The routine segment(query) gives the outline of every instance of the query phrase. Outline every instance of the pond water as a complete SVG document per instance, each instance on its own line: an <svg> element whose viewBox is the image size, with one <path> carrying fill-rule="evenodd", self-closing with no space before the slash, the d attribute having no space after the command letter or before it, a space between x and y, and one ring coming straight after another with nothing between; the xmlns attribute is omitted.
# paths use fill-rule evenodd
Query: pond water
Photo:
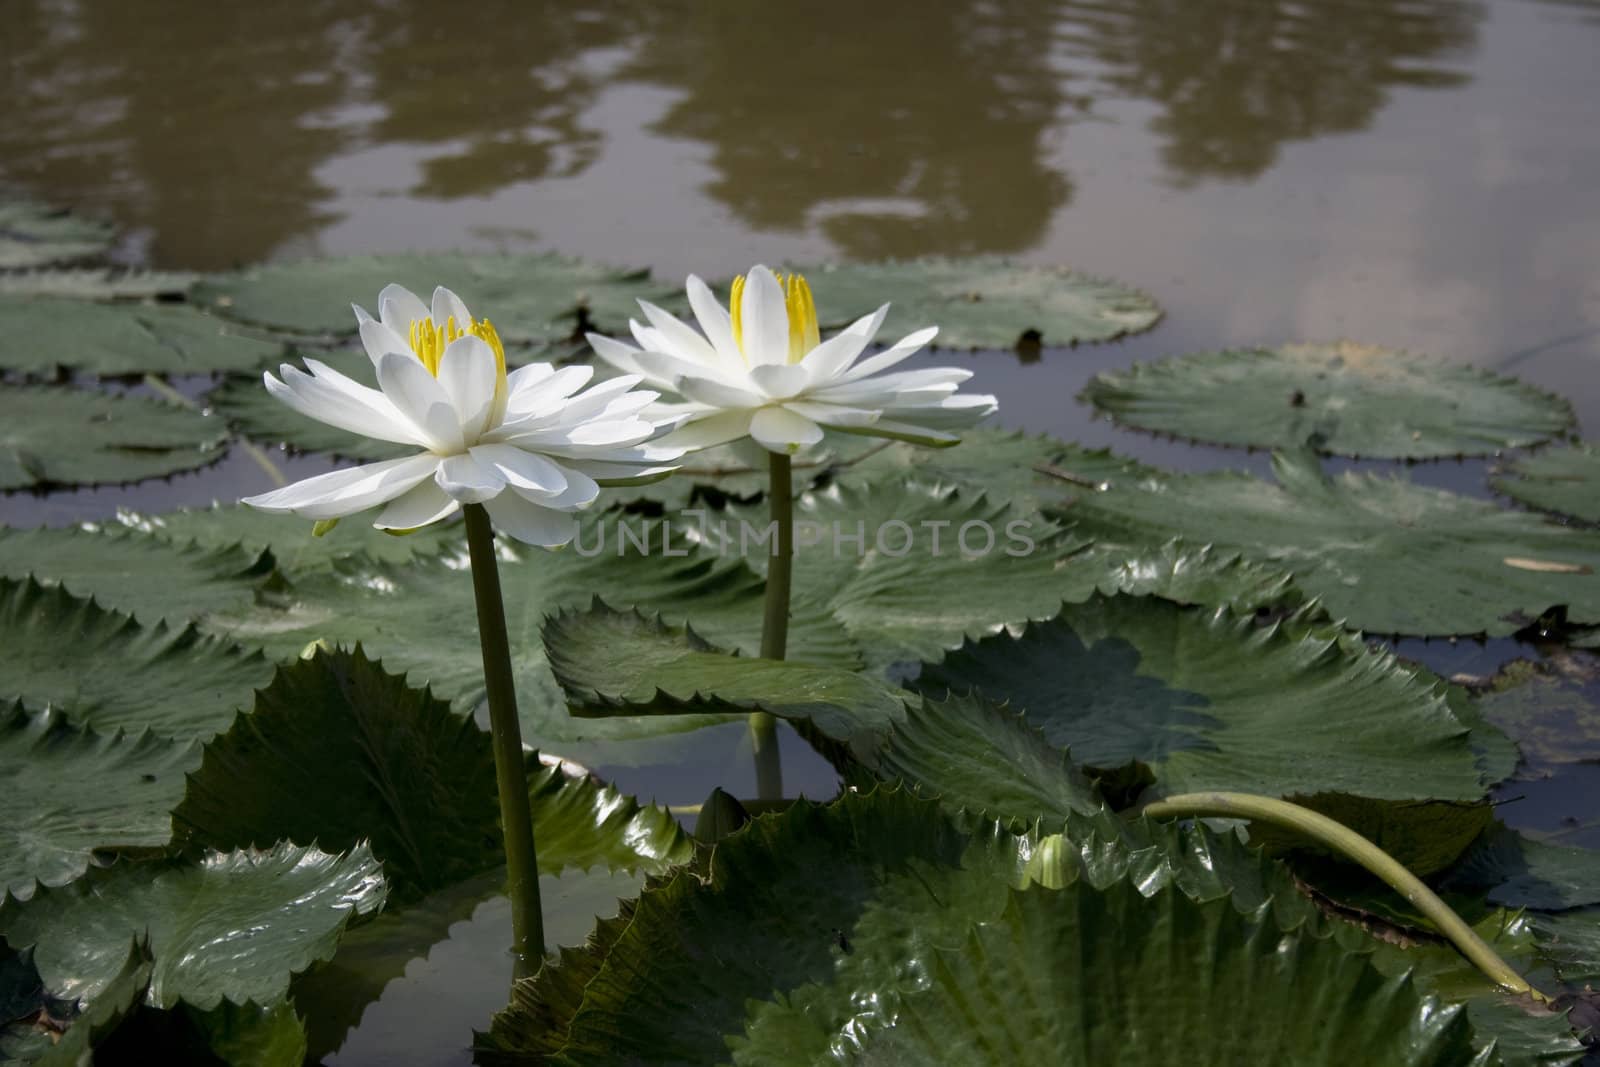
<svg viewBox="0 0 1600 1067"><path fill-rule="evenodd" d="M128 264L204 269L316 255L425 249L553 250L680 275L724 276L752 263L988 252L1108 274L1148 289L1167 310L1157 329L1123 343L1048 351L1030 362L1003 352L933 356L971 362L974 388L999 395L1000 421L1187 469L1229 466L1265 473L1265 456L1161 442L1098 422L1074 397L1094 372L1140 360L1222 347L1347 337L1502 370L1570 397L1584 427L1600 426L1600 215L1593 203L1600 158L1600 4L1589 0L1174 0L722 5L653 2L439 5L418 0L309 0L295 5L9 0L1 33L7 121L0 129L0 183L114 220L127 235L115 255ZM505 907L489 900L452 927L452 938L406 970L327 1063L467 1063L464 1047L508 973ZM205 472L123 489L0 498L0 522L32 526L106 517L122 506L156 511L259 491L271 484L258 464L238 453ZM625 791L693 804L716 782L746 792L752 784L741 730L714 733L693 766L607 769ZM1508 790L1507 821L1550 832L1592 812L1592 763ZM1400 650L1447 672L1485 673L1529 647L1408 642ZM789 736L787 781L815 797L833 791L829 769ZM1414 466L1418 481L1484 494L1483 463ZM284 459L290 476L317 469L320 459ZM590 925L582 914L561 929L572 940Z"/></svg>

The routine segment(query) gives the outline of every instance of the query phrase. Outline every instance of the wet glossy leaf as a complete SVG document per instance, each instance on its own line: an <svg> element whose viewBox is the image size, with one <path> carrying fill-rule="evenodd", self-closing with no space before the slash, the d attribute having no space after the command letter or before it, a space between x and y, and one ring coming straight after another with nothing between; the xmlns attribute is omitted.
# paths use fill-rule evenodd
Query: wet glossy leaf
<svg viewBox="0 0 1600 1067"><path fill-rule="evenodd" d="M349 304L355 301L377 315L376 298L383 286L398 281L426 299L437 284L456 290L476 316L491 318L506 341L555 342L581 336L584 329L626 333L629 318L638 316L637 298L687 312L681 287L651 279L647 271L618 269L551 254L499 255L442 252L318 259L256 267L237 274L210 276L193 289L193 300L239 321L305 334L353 334L357 326Z"/></svg>
<svg viewBox="0 0 1600 1067"><path fill-rule="evenodd" d="M1573 622L1600 621L1600 535L1564 527L1530 514L1503 510L1487 502L1389 477L1350 472L1334 478L1323 474L1314 456L1301 452L1275 456L1276 485L1240 474L1164 475L1138 467L1127 477L1111 479L1104 491L1073 489L1059 504L1059 514L1079 536L1153 548L1177 535L1192 544L1207 543L1291 570L1300 589L1320 599L1329 615L1368 632L1418 635L1511 634L1556 605L1565 605Z"/></svg>
<svg viewBox="0 0 1600 1067"><path fill-rule="evenodd" d="M254 708L209 745L171 821L182 839L190 844L224 850L285 840L345 850L369 840L398 901L411 901L503 865L493 754L488 733L424 689L412 687L360 653L339 651L287 665L257 697ZM530 763L530 787L542 871L599 866L657 871L688 858L688 840L671 816L587 779L569 778L557 768L541 768L536 758Z"/></svg>
<svg viewBox="0 0 1600 1067"><path fill-rule="evenodd" d="M9 387L0 393L0 489L129 483L206 466L220 459L226 432L218 422L193 411L135 396L117 396L63 388L37 387Z"/></svg>
<svg viewBox="0 0 1600 1067"><path fill-rule="evenodd" d="M29 268L87 258L105 251L112 243L115 231L107 224L33 202L20 200L0 201L0 269Z"/></svg>
<svg viewBox="0 0 1600 1067"><path fill-rule="evenodd" d="M178 630L161 621L148 628L120 612L104 610L93 601L74 597L60 587L45 588L30 578L20 582L0 578L0 640L8 652L0 665L0 701L19 700L34 711L53 706L76 726L88 725L107 742L115 731L150 731L172 739L203 739L227 728L239 708L249 706L252 691L271 677L272 667L262 656L187 626Z"/></svg>
<svg viewBox="0 0 1600 1067"><path fill-rule="evenodd" d="M154 1007L171 1007L183 1001L206 1010L225 1000L272 1005L285 995L290 976L331 955L348 920L381 906L385 886L376 860L364 846L340 856L285 843L263 852L209 853L196 863L176 859L125 863L94 870L65 887L42 890L27 902L8 900L0 905L0 930L11 943L36 945L36 962L48 988L64 997L80 997L91 1004L110 987L125 957L127 943L147 929L155 961L147 1001Z"/></svg>
<svg viewBox="0 0 1600 1067"><path fill-rule="evenodd" d="M1320 453L1404 460L1491 454L1506 448L1529 446L1569 432L1576 422L1570 406L1561 398L1518 381L1463 364L1429 359L1392 349L1345 341L1329 344L1300 344L1189 355L1095 376L1081 397L1125 426L1215 444L1269 448L1298 448L1310 441Z"/></svg>
<svg viewBox="0 0 1600 1067"><path fill-rule="evenodd" d="M1111 597L1068 606L1052 621L978 642L925 669L914 685L930 695L974 690L1025 714L1028 723L1083 765L1110 768L1137 759L1156 771L1159 794L1219 789L1293 797L1334 815L1423 870L1437 870L1459 854L1487 822L1486 793L1467 730L1451 712L1442 686L1430 675L1403 667L1390 654L1349 649L1336 629L1262 625L1222 610L1201 613L1152 598Z"/></svg>
<svg viewBox="0 0 1600 1067"><path fill-rule="evenodd" d="M145 374L198 374L254 371L283 357L284 345L250 336L234 325L183 304L104 304L48 296L20 297L0 294L0 369L38 374L61 366L107 376Z"/></svg>
<svg viewBox="0 0 1600 1067"><path fill-rule="evenodd" d="M949 348L1011 349L1027 338L1047 346L1065 346L1088 341L1103 341L1149 329L1162 316L1158 305L1147 295L1120 283L1062 268L1020 265L993 256L951 259L941 258L797 267L811 285L824 326L843 327L887 302L892 305L879 337L888 342L932 324L941 328L936 343Z"/></svg>
<svg viewBox="0 0 1600 1067"><path fill-rule="evenodd" d="M36 882L59 887L85 872L97 850L160 848L171 836L170 812L183 795L185 773L199 764L198 745L169 741L151 734L102 733L69 725L59 712L29 713L18 707L0 711L0 777L7 785L0 802L0 894L30 895Z"/></svg>
<svg viewBox="0 0 1600 1067"><path fill-rule="evenodd" d="M1495 490L1531 507L1570 516L1591 523L1600 523L1600 455L1589 443L1570 447L1552 448L1523 456L1497 469L1491 484Z"/></svg>
<svg viewBox="0 0 1600 1067"><path fill-rule="evenodd" d="M86 1062L92 1062L92 1051L98 1043L117 1030L128 1017L138 1014L148 992L154 971L150 945L144 936L128 937L121 965L116 967L114 956L108 979L64 1034L35 1061L43 1067L79 1067Z"/></svg>

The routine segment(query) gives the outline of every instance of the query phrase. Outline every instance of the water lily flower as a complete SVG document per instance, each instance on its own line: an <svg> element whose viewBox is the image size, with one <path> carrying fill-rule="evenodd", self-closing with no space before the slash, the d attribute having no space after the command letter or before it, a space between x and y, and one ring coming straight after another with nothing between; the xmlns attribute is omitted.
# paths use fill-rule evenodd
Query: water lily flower
<svg viewBox="0 0 1600 1067"><path fill-rule="evenodd" d="M771 453L791 454L820 442L826 429L942 446L959 443L954 431L968 427L996 410L995 397L956 392L972 373L962 368L933 368L884 373L927 345L937 333L937 326L915 331L884 351L861 359L887 315L887 304L823 341L810 286L796 273L781 279L765 266L757 266L733 282L729 309L722 306L700 278L690 275L685 288L699 331L659 307L640 301L649 324L631 323L637 347L593 333L588 338L598 356L626 374L640 376L647 385L675 392L683 401L657 405L654 413L683 419L683 426L662 440L661 445L697 449L750 437Z"/></svg>
<svg viewBox="0 0 1600 1067"><path fill-rule="evenodd" d="M403 286L389 285L379 294L379 318L355 306L361 339L376 371L377 390L362 384L315 359L305 358L305 371L288 364L263 376L268 392L295 411L352 433L419 449L416 455L339 470L243 500L255 508L318 520L337 519L383 505L374 525L381 529L408 530L446 519L466 504L483 504L497 529L525 543L551 547L567 543L577 533L574 513L593 503L602 485L635 484L668 475L679 452L650 443L667 424L641 414L660 394L634 388L641 376L622 376L588 387L593 368L532 363L507 374L503 344L488 319L474 320L460 297L442 286L434 291L431 308Z"/></svg>

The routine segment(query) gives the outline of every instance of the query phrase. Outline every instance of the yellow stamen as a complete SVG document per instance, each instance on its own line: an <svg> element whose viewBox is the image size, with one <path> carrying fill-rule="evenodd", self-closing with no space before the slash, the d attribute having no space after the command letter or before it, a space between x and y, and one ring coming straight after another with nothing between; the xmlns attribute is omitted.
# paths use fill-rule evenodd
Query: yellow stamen
<svg viewBox="0 0 1600 1067"><path fill-rule="evenodd" d="M789 337L788 350L788 363L797 363L820 342L819 324L813 296L808 284L799 273L777 276L784 294ZM747 278L742 275L733 280L730 293L730 314L733 337L741 352L746 352L742 328L742 300Z"/></svg>
<svg viewBox="0 0 1600 1067"><path fill-rule="evenodd" d="M486 342L494 353L497 371L496 396L501 399L505 396L507 371L503 344L491 322L487 318L475 323L469 322L464 331L458 324L452 315L441 330L430 318L412 321L410 328L410 344L414 353L431 375L437 377L441 360L446 348L451 342L469 334Z"/></svg>

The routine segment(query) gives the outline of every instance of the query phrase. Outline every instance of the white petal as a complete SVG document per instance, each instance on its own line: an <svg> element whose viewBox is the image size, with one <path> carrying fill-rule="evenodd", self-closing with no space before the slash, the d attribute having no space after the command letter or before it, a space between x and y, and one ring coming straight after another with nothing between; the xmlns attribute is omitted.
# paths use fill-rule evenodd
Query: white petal
<svg viewBox="0 0 1600 1067"><path fill-rule="evenodd" d="M677 391L689 400L723 410L749 409L761 406L767 399L763 394L730 386L705 378L682 378L677 383Z"/></svg>
<svg viewBox="0 0 1600 1067"><path fill-rule="evenodd" d="M962 368L941 368L922 369L863 378L813 390L810 395L817 399L845 403L864 403L876 401L875 406L885 406L901 396L920 394L937 398L954 392L959 385L971 378L973 372Z"/></svg>
<svg viewBox="0 0 1600 1067"><path fill-rule="evenodd" d="M458 414L464 433L474 437L484 429L494 400L498 376L497 361L493 350L487 342L474 335L465 335L449 343L440 359L437 381Z"/></svg>
<svg viewBox="0 0 1600 1067"><path fill-rule="evenodd" d="M509 394L507 408L508 413L528 411L544 407L551 402L559 402L585 386L593 378L594 368L586 364L565 367L531 383L519 391Z"/></svg>
<svg viewBox="0 0 1600 1067"><path fill-rule="evenodd" d="M511 487L555 494L567 489L567 480L560 466L541 455L506 444L475 445L469 453L481 463L490 466Z"/></svg>
<svg viewBox="0 0 1600 1067"><path fill-rule="evenodd" d="M428 525L448 517L459 509L460 503L438 487L433 480L422 482L392 501L378 516L373 524L376 528L391 530L409 530Z"/></svg>
<svg viewBox="0 0 1600 1067"><path fill-rule="evenodd" d="M280 366L281 382L264 373L264 383L270 395L297 412L340 429L365 437L428 448L429 440L413 426L383 394L345 379L353 389L365 392L353 395L338 383L310 375L287 364Z"/></svg>
<svg viewBox="0 0 1600 1067"><path fill-rule="evenodd" d="M715 382L728 387L746 386L748 380L744 373L736 376L725 373L721 368L683 358L673 354L654 351L642 351L635 357L635 361L652 385L660 384L668 388L678 389L684 380Z"/></svg>
<svg viewBox="0 0 1600 1067"><path fill-rule="evenodd" d="M896 405L885 410L885 417L897 421L910 421L933 427L946 428L953 427L962 428L973 425L996 410L998 405L995 397L989 395L971 394L959 394L954 396L945 397L935 403L918 405Z"/></svg>
<svg viewBox="0 0 1600 1067"><path fill-rule="evenodd" d="M395 404L396 408L426 436L432 449L443 454L461 452L464 447L459 416L442 387L414 356L387 354L378 363L378 378L384 394Z"/></svg>
<svg viewBox="0 0 1600 1067"><path fill-rule="evenodd" d="M590 417L604 410L616 399L638 384L640 380L637 376L627 375L596 384L568 400L561 413L563 424Z"/></svg>
<svg viewBox="0 0 1600 1067"><path fill-rule="evenodd" d="M397 284L390 284L381 291L379 297L380 318L382 323L403 337L408 337L413 322L429 318L429 310L417 296L408 289Z"/></svg>
<svg viewBox="0 0 1600 1067"><path fill-rule="evenodd" d="M373 317L361 306L352 302L351 307L356 317L358 323L358 327L368 321L373 321Z"/></svg>
<svg viewBox="0 0 1600 1067"><path fill-rule="evenodd" d="M751 365L766 363L787 364L789 328L785 299L782 289L773 273L764 266L755 266L746 276L741 303L741 330L746 358Z"/></svg>
<svg viewBox="0 0 1600 1067"><path fill-rule="evenodd" d="M529 501L513 493L503 493L484 504L496 529L519 541L537 546L554 547L570 542L577 532L577 522L570 514L554 511Z"/></svg>
<svg viewBox="0 0 1600 1067"><path fill-rule="evenodd" d="M645 373L635 360L640 351L626 344L596 333L588 333L586 338L598 357L627 374L641 375ZM671 384L665 381L658 384Z"/></svg>
<svg viewBox="0 0 1600 1067"><path fill-rule="evenodd" d="M507 382L508 397L533 386L553 374L555 370L554 364L546 362L527 364L508 373Z"/></svg>
<svg viewBox="0 0 1600 1067"><path fill-rule="evenodd" d="M938 333L938 327L928 327L908 335L892 347L857 364L841 377L843 381L854 381L883 371L914 354L930 342Z"/></svg>
<svg viewBox="0 0 1600 1067"><path fill-rule="evenodd" d="M741 438L749 435L753 411L748 410L709 413L706 417L695 419L653 442L663 449L698 450Z"/></svg>
<svg viewBox="0 0 1600 1067"><path fill-rule="evenodd" d="M764 364L750 368L749 378L768 398L781 400L793 397L803 390L810 379L808 369L802 364Z"/></svg>
<svg viewBox="0 0 1600 1067"><path fill-rule="evenodd" d="M507 483L492 466L478 462L470 453L446 457L440 461L435 477L438 487L460 503L482 503L501 493Z"/></svg>
<svg viewBox="0 0 1600 1067"><path fill-rule="evenodd" d="M833 404L798 401L789 401L783 405L785 409L827 427L841 428L871 425L880 418L881 412L874 409L857 408Z"/></svg>
<svg viewBox="0 0 1600 1067"><path fill-rule="evenodd" d="M802 364L809 370L812 382L823 383L844 373L871 342L887 313L889 305L885 303L876 311L859 319L844 330L815 347L803 357Z"/></svg>
<svg viewBox="0 0 1600 1067"><path fill-rule="evenodd" d="M443 329L452 318L460 329L465 330L473 321L465 304L454 292L442 286L438 286L433 293L431 315L431 319L436 327Z"/></svg>
<svg viewBox="0 0 1600 1067"><path fill-rule="evenodd" d="M369 318L360 325L360 337L367 354L375 366L377 362L382 356L390 353L411 354L412 350L409 343L390 327L383 323Z"/></svg>
<svg viewBox="0 0 1600 1067"><path fill-rule="evenodd" d="M653 326L665 340L668 346L667 351L709 366L718 366L721 360L713 345L691 327L664 310L644 300L639 300L640 306Z"/></svg>
<svg viewBox="0 0 1600 1067"><path fill-rule="evenodd" d="M732 334L730 313L717 300L705 282L695 275L689 275L686 282L686 293L695 317L704 333L719 356L725 369L733 370L744 366L744 359Z"/></svg>
<svg viewBox="0 0 1600 1067"><path fill-rule="evenodd" d="M660 481L678 471L680 467L672 465L656 466L639 466L563 458L563 466L570 470L581 472L594 478L599 487L638 486Z"/></svg>
<svg viewBox="0 0 1600 1067"><path fill-rule="evenodd" d="M945 447L959 444L960 438L953 434L910 423L884 419L880 419L872 425L858 428L842 426L836 428L844 432L903 441L924 446Z"/></svg>
<svg viewBox="0 0 1600 1067"><path fill-rule="evenodd" d="M779 407L767 407L759 410L753 416L750 427L750 435L768 451L791 454L822 441L823 431L814 421Z"/></svg>
<svg viewBox="0 0 1600 1067"><path fill-rule="evenodd" d="M344 517L364 510L397 497L428 477L437 467L438 459L430 453L339 470L310 478L276 490L243 499L243 503L264 511L292 513L315 520Z"/></svg>
<svg viewBox="0 0 1600 1067"><path fill-rule="evenodd" d="M545 507L566 510L577 510L588 506L598 497L599 487L595 480L575 469L562 466L562 473L567 482L566 488L555 494L512 487L512 493Z"/></svg>

